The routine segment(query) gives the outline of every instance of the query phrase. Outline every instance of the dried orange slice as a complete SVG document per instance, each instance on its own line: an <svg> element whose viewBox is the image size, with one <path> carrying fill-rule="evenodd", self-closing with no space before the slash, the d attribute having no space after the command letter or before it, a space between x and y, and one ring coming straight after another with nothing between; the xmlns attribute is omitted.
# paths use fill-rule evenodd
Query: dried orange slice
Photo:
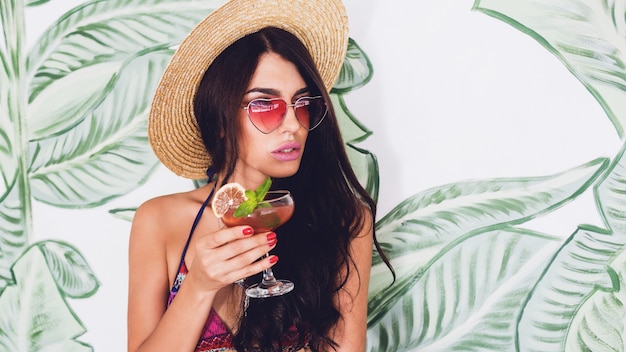
<svg viewBox="0 0 626 352"><path fill-rule="evenodd" d="M234 206L238 206L247 199L245 192L245 188L238 183L235 182L226 184L218 189L214 195L212 200L211 205L213 212L217 218L221 218L229 209Z"/></svg>

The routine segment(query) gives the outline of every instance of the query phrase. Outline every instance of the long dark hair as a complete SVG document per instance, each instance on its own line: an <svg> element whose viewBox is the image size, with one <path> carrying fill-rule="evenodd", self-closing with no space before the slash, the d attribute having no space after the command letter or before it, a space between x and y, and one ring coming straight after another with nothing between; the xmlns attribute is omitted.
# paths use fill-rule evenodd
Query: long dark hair
<svg viewBox="0 0 626 352"><path fill-rule="evenodd" d="M199 86L194 104L194 112L207 150L212 159L212 168L224 176L223 183L232 176L238 155L237 144L239 125L236 118L242 99L262 54L272 52L295 64L312 95L322 95L329 106L329 111L323 122L308 135L305 151L298 172L291 177L273 180L273 189L289 189L296 201L295 212L290 221L276 230L280 244L272 251L281 258L274 268L279 276L293 281L296 288L290 294L268 299L252 299L240 323L234 341L238 350L279 351L290 335L301 346L308 340L311 349L318 351L337 346L330 336L332 327L342 318L333 298L344 285L348 275L360 275L350 272L353 260L349 251L349 243L365 226L374 230L376 204L357 179L349 163L331 101L316 67L306 47L292 33L276 28L269 27L246 36L232 44L219 55L206 72ZM382 252L374 234L375 248L391 269L389 262ZM295 326L297 334L290 334ZM338 272L347 274L338 278Z"/></svg>

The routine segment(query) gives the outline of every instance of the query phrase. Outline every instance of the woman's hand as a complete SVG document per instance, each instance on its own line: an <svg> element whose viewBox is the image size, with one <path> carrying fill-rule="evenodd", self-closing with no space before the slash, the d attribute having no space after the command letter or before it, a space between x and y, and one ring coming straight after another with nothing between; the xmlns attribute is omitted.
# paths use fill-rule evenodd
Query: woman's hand
<svg viewBox="0 0 626 352"><path fill-rule="evenodd" d="M276 245L276 234L269 232L255 234L250 226L240 226L215 230L215 218L205 217L195 230L184 259L189 271L175 298L167 309L165 304L168 298L188 233L181 229L181 223L191 223L198 212L198 201L207 195L203 193L199 198L191 192L153 198L141 205L136 211L131 230L129 246L128 352L149 351L192 351L196 345L210 311L215 304L220 305L220 290L238 280L258 273L276 263L277 258L272 256L258 260Z"/></svg>
<svg viewBox="0 0 626 352"><path fill-rule="evenodd" d="M189 267L189 272L194 278L198 289L208 291L216 291L239 280L256 274L274 265L279 259L275 256L270 256L261 260L257 260L275 247L277 242L277 235L273 232L266 232L255 234L253 229L249 226L238 226L229 228L223 228L217 231L200 236L195 243L193 260Z"/></svg>

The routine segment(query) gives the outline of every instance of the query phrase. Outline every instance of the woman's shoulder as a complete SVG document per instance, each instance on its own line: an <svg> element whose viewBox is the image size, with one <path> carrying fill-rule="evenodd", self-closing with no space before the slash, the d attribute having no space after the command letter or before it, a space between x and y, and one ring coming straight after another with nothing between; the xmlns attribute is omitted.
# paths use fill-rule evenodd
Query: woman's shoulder
<svg viewBox="0 0 626 352"><path fill-rule="evenodd" d="M211 186L204 186L192 190L181 192L162 195L149 199L139 206L142 208L146 208L152 211L164 211L169 212L174 211L184 211L185 208L190 207L196 207L202 204L210 194L213 187Z"/></svg>
<svg viewBox="0 0 626 352"><path fill-rule="evenodd" d="M162 231L177 227L186 219L195 217L200 207L209 195L211 189L206 186L189 191L169 194L157 196L146 201L139 206L136 211L134 216L133 223L139 225L149 223L149 226L156 230Z"/></svg>
<svg viewBox="0 0 626 352"><path fill-rule="evenodd" d="M175 212L182 206L189 202L191 198L189 195L190 192L183 192L179 193L176 193L164 195L160 195L145 201L138 207L135 216L135 221L138 217L142 218L144 217L157 218Z"/></svg>

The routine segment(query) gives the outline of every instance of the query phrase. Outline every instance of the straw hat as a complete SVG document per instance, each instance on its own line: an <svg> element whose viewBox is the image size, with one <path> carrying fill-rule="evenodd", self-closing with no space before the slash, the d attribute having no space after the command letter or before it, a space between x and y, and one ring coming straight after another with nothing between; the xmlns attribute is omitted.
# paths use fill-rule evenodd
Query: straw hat
<svg viewBox="0 0 626 352"><path fill-rule="evenodd" d="M196 90L206 70L217 56L232 43L246 35L269 26L281 28L290 32L300 39L308 49L320 73L327 90L331 89L336 80L342 65L347 48L348 36L348 22L345 8L340 0L232 0L214 11L198 24L182 42L173 56L161 79L153 100L149 117L148 134L151 146L162 163L177 175L192 179L203 179L211 161L202 141L193 111L193 102Z"/></svg>

